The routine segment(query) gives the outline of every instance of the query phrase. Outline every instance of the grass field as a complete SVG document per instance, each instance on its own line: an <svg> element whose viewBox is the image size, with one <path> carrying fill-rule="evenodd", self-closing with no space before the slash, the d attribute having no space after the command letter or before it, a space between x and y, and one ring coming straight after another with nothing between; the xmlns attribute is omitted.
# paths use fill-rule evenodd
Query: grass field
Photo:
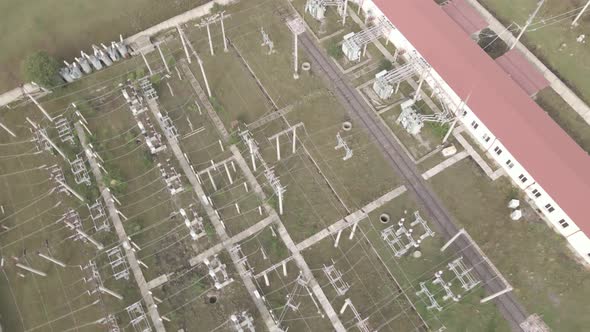
<svg viewBox="0 0 590 332"><path fill-rule="evenodd" d="M287 187L282 223L296 244L402 184L363 128L354 122L351 131L343 131L342 122L350 120L343 107L312 71L292 80L291 35L279 16L289 4L272 0L254 0L226 8L232 14L225 27L234 47L223 53L219 27L212 29L216 57L210 56L205 32L188 24L185 31L203 60L213 94L211 101L224 126L233 134L237 124L244 125L270 113L276 107L294 106L290 113L252 130L262 155ZM103 159L110 178L120 181L110 187L122 204L117 208L129 219L123 223L127 233L140 248L135 255L149 267L142 268L146 281L168 274L169 281L152 289L168 329L230 330L229 315L246 310L253 316L257 331L264 325L226 250L219 251L219 258L234 282L218 290L203 263L189 265L190 258L219 243L219 238L184 174L180 176L184 192L171 196L159 171L158 162L181 169L169 149L150 157L142 135L121 94L118 83L147 74L140 58L134 58L77 82L43 99L43 104L53 116L64 111L70 102L75 102L87 120L93 146ZM31 155L33 144L15 142L30 137L26 116L44 125L55 139L57 133L33 105L25 105L14 111L2 110L2 119L21 135L17 140L0 131L0 188L11 195L0 197L7 214L0 221L14 230L0 233L2 257L15 256L48 273L48 278L19 277L11 259L0 277L0 322L10 331L33 330L69 331L108 312L115 314L121 327L131 328L125 306L140 300L134 280L114 280L107 255L95 252L88 244L63 241L69 230L53 223L62 211L46 211L61 198L61 208L80 206L78 201L54 196L31 209L23 209L51 187L44 173L12 173L44 163L61 163L69 175L69 169L57 158L45 154ZM442 239L437 235L422 242L422 259L406 256L397 259L379 234L385 226L378 218L383 211L392 215L392 223L417 209L417 203L406 193L371 213L360 225L351 241L346 230L337 249L332 234L302 252L333 308L338 312L345 298L337 295L320 268L334 261L352 287L347 295L374 330L420 330L425 323L433 330L443 326L452 331L504 331L508 329L494 305L478 305L484 293L479 286L458 302L444 301L442 313L426 310L427 301L415 295L419 282L432 280L433 273L458 255L449 251L441 254ZM174 68L170 77L154 76L160 110L172 120L179 133L178 143L197 173L230 156L229 145L234 143L249 163L247 148L233 135L225 145L208 114L196 106L197 95L184 73L177 75ZM260 275L252 280L272 313L283 317L282 325L293 330L326 331L332 325L298 281L299 267L290 260L285 277L281 267L268 273L268 287ZM248 185L243 172L229 167L233 185L222 167L210 172L218 188L214 188L207 175L201 175L203 191L209 196L230 237L267 217L258 213L261 200ZM237 243L254 276L290 256L274 223ZM71 299L86 291L78 265L87 263L90 258L96 261L106 286L124 295L123 301L106 298L103 306L73 313L76 309L93 302L94 297L81 297L80 302ZM203 220L206 236L192 241L178 210L193 205ZM291 137L281 136L282 159L277 160L274 142L267 137L301 121L306 127L299 129L296 153L291 153ZM47 238L55 256L64 258L72 271L66 275L32 253L42 249ZM559 319L552 308L546 309L533 291L514 281L525 302L539 300L532 308L553 323ZM185 57L175 33L162 33L173 37L162 45L172 64ZM460 192L471 205L468 222L482 219L475 200L491 193L472 195L473 191ZM277 52L269 56L260 44L260 25L270 32ZM277 202L260 168L253 172L266 194L268 203L276 208ZM354 151L353 158L343 162L343 151L334 149L338 131ZM558 300L573 307L574 297L568 289L558 293L552 279L548 284ZM481 209L489 219L502 212L503 201L490 199L491 212ZM350 310L339 316L346 327L352 329L357 324ZM118 245L114 234L92 234L105 244ZM454 186L443 184L445 198L451 196L450 206L456 208ZM156 52L147 55L154 71L164 69ZM469 173L462 169L455 175L452 167L447 176L437 176L434 183ZM74 186L91 199L98 195L94 189ZM199 82L204 83L197 62L189 66ZM155 116L149 110L140 117L153 123L159 133ZM69 155L80 152L78 148L60 144ZM559 326L568 331L581 326L577 322ZM54 298L65 304L54 308L47 305ZM512 266L504 264L500 269L517 275ZM462 223L466 218L461 209L456 213ZM287 304L299 305L298 312L289 308ZM375 57L369 65L377 65L381 57ZM87 224L88 212L80 212ZM246 61L259 82L244 65ZM573 268L560 261L562 269ZM307 56L301 51L300 58L304 62ZM262 83L268 95L257 85Z"/></svg>
<svg viewBox="0 0 590 332"><path fill-rule="evenodd" d="M3 50L0 56L0 70L3 74L0 80L0 93L9 90L22 83L19 67L22 59L32 52L42 49L47 51L59 59L64 59L69 62L83 50L89 53L92 44L106 43L119 38L119 35L129 36L176 15L207 2L206 0L176 0L172 1L144 0L128 0L124 1L110 0L97 2L90 1L63 0L58 2L46 0L32 2L9 0L0 0L0 18L0 44Z"/></svg>

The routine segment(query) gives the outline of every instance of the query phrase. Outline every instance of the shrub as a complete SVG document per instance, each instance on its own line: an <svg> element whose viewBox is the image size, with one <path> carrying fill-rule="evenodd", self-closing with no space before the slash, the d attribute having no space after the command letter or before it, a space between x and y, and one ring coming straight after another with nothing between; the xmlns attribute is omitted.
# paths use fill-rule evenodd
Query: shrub
<svg viewBox="0 0 590 332"><path fill-rule="evenodd" d="M22 63L22 73L26 81L34 82L45 88L53 88L63 83L63 81L59 75L60 63L54 58L44 51L39 51L28 56Z"/></svg>

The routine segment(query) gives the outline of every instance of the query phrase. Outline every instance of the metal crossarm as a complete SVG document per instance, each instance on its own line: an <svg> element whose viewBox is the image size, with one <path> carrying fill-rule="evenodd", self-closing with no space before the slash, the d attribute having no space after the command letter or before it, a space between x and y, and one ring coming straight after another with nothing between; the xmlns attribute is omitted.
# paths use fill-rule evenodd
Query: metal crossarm
<svg viewBox="0 0 590 332"><path fill-rule="evenodd" d="M448 268L455 274L457 279L462 283L462 287L465 291L469 291L478 285L480 281L476 279L472 272L473 268L468 268L463 261L463 255L448 264Z"/></svg>

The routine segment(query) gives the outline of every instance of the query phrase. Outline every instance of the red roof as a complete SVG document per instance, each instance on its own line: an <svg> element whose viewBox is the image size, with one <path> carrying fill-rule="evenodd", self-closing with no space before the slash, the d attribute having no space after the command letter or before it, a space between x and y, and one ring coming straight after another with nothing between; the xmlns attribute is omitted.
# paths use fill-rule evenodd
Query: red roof
<svg viewBox="0 0 590 332"><path fill-rule="evenodd" d="M484 18L471 6L464 1L466 0L451 0L446 3L442 6L443 10L458 24L459 24L464 31L470 35L482 30L488 26L488 24Z"/></svg>
<svg viewBox="0 0 590 332"><path fill-rule="evenodd" d="M518 49L512 49L496 59L496 63L530 96L534 95L539 91L549 86L550 84L539 70L530 63Z"/></svg>
<svg viewBox="0 0 590 332"><path fill-rule="evenodd" d="M590 157L504 72L433 0L374 0L374 2L396 27L412 44L434 69L460 97L465 98L469 95L468 106L500 140L533 177L574 221L586 235L590 235Z"/></svg>

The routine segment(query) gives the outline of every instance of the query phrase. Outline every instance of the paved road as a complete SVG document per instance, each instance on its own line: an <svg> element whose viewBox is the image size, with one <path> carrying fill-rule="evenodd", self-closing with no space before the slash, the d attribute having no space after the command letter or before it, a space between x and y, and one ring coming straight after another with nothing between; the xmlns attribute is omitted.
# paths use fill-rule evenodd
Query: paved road
<svg viewBox="0 0 590 332"><path fill-rule="evenodd" d="M441 234L448 239L458 232L458 228L453 222L448 211L444 208L442 203L422 178L416 166L404 152L402 148L389 133L385 126L370 109L356 89L351 85L328 56L322 51L308 32L300 35L301 46L307 53L311 61L314 73L324 77L328 82L329 86L345 107L355 123L364 126L381 149L383 154L394 170L405 179L407 188L417 199L427 213L429 218ZM488 264L482 263L483 257L468 242L464 237L460 237L453 244L455 250L460 250L469 264L473 266L480 280L484 281L484 287L490 294L501 290L505 287ZM504 317L515 331L522 331L519 325L525 320L528 315L512 293L508 293L493 300Z"/></svg>
<svg viewBox="0 0 590 332"><path fill-rule="evenodd" d="M118 214L111 195L104 184L103 177L96 160L88 148L86 137L84 130L77 122L75 127L82 146L83 147L99 188L99 190L106 205L109 216L113 224L120 243L126 242L128 238L121 220ZM165 328L159 314L153 298L136 256L135 251L129 249L122 245L124 251L131 270L135 280L140 290L142 297L147 308L148 313L157 332L164 332Z"/></svg>

